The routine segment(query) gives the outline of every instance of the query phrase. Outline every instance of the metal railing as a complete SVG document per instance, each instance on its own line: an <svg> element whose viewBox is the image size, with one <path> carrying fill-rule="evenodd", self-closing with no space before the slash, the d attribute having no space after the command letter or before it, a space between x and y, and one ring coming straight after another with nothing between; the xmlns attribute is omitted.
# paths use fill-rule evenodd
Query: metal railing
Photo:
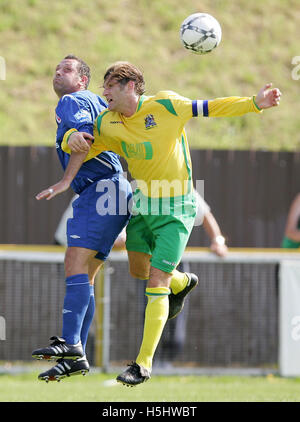
<svg viewBox="0 0 300 422"><path fill-rule="evenodd" d="M199 285L188 298L183 313L174 320L168 321L154 359L154 370L175 373L182 371L195 373L207 370L212 372L221 369L228 370L261 372L278 369L279 343L279 302L278 269L282 261L300 259L299 251L272 249L231 249L226 258L219 258L205 249L187 249L181 263L183 270L198 273ZM5 340L0 342L0 360L31 360L31 349L48 343L49 336L61 333L61 312L64 294L64 248L58 247L0 245L0 314L5 322ZM87 350L93 365L108 371L112 371L135 359L142 339L143 321L146 302L144 294L145 282L133 279L129 275L126 251L113 251L98 278L96 288L97 312L91 331Z"/></svg>

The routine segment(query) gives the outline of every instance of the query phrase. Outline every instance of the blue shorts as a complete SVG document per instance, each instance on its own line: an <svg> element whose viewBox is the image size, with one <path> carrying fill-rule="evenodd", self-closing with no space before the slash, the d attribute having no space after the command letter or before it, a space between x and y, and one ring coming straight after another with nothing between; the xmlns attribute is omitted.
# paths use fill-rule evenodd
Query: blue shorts
<svg viewBox="0 0 300 422"><path fill-rule="evenodd" d="M116 239L128 222L130 215L128 208L128 203L132 195L131 185L123 175L118 174L109 179L104 179L93 183L83 191L73 203L73 218L68 219L67 224L67 241L69 247L81 247L97 251L95 257L101 260L105 260L108 256Z"/></svg>

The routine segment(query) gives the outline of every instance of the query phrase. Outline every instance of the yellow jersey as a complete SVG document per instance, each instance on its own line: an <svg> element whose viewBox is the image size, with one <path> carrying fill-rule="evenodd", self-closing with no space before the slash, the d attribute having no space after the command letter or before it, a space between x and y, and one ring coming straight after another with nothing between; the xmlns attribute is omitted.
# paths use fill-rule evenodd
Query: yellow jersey
<svg viewBox="0 0 300 422"><path fill-rule="evenodd" d="M172 91L162 91L153 96L140 96L136 111L132 116L127 117L117 112L105 110L96 118L94 125L94 141L86 158L88 160L107 150L115 152L126 159L131 176L137 181L137 186L144 196L154 198L183 196L192 192L192 169L190 153L184 126L189 119L199 116L208 117L239 116L249 112L260 112L252 97L229 97L210 100L193 100L183 97ZM65 134L62 147L66 152L70 152L67 141L70 131Z"/></svg>

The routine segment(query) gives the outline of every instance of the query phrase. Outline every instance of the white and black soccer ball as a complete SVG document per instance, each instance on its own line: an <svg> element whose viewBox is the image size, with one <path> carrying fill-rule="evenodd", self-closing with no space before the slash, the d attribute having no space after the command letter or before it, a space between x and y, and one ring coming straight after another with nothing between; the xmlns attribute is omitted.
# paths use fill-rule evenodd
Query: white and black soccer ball
<svg viewBox="0 0 300 422"><path fill-rule="evenodd" d="M222 36L222 32L221 27L218 21L212 16L208 14L204 13L194 13L186 18L182 23L180 29L180 37L184 47L194 53L199 54L205 54L210 52L218 46L221 40Z"/></svg>

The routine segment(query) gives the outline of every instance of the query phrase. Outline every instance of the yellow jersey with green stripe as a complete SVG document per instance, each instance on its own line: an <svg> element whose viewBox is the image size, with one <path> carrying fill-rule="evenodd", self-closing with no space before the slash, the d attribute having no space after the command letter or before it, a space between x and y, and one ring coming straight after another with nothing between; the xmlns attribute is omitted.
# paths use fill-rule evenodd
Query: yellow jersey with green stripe
<svg viewBox="0 0 300 422"><path fill-rule="evenodd" d="M254 103L254 98L248 97L234 97L220 98L213 100L193 100L183 97L172 91L162 91L153 96L141 96L135 113L128 118L117 112L105 110L96 119L94 125L94 142L85 160L93 158L103 151L112 151L124 157L128 164L128 169L135 180L140 191L147 197L154 198L183 196L192 192L192 170L191 159L186 135L184 127L188 120L194 117L201 116L205 117L238 116L250 112L261 112ZM66 141L64 147L68 149Z"/></svg>

